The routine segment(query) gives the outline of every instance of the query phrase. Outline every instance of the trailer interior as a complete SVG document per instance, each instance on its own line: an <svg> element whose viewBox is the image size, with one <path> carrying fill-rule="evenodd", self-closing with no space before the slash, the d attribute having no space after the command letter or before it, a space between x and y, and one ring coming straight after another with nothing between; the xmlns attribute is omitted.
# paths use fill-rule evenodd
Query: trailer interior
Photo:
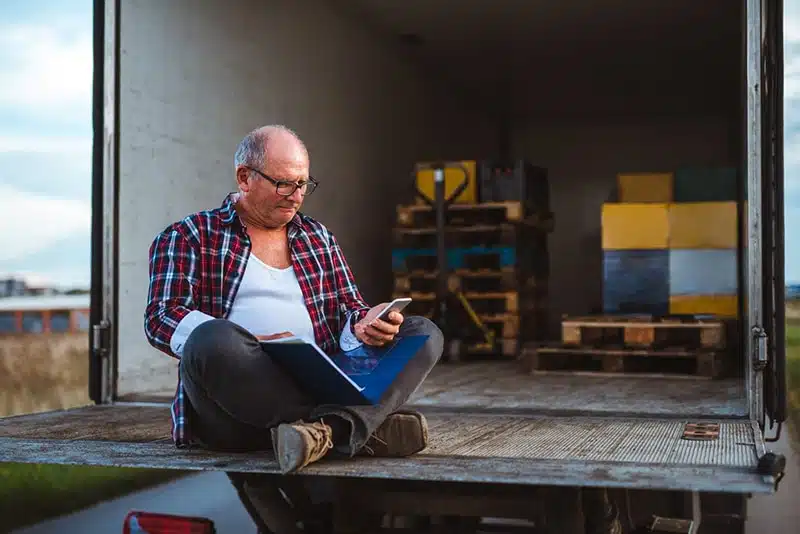
<svg viewBox="0 0 800 534"><path fill-rule="evenodd" d="M262 124L283 123L297 131L310 148L312 173L322 184L303 208L335 232L368 302L388 301L393 291L391 240L398 204L410 204L413 166L419 161L521 158L547 169L554 226L548 237L547 313L550 339L559 339L562 316L586 316L603 308L602 206L613 196L619 172L671 172L684 166L734 167L747 176L746 16L744 2L594 0L528 1L336 0L208 2L142 0L117 4L118 35L107 26L103 44L118 60L105 68L103 99L117 117L98 131L103 214L96 283L96 318L109 320L108 344L93 354L93 405L71 411L15 417L0 421L0 460L277 472L262 455L220 455L174 450L169 440L169 405L176 384L177 361L147 346L142 327L147 288L147 250L155 234L192 211L216 207L234 187L232 165L236 143L246 132ZM713 379L655 374L531 373L520 371L520 361L442 362L410 403L430 414L433 444L426 452L408 461L356 460L316 465L307 473L337 477L542 485L582 485L628 488L756 493L773 491L774 480L755 468L767 448L752 411L762 402L744 351L739 351L722 376ZM710 442L680 439L685 422L719 422L719 439ZM747 251L739 238L738 295L745 293ZM739 203L742 207L748 184L740 180ZM745 230L747 210L739 209L739 225Z"/></svg>

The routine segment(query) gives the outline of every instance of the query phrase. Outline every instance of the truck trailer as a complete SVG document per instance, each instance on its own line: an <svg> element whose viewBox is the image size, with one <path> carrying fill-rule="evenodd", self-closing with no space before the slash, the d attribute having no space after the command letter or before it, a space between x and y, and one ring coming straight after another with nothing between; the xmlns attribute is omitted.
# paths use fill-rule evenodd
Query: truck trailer
<svg viewBox="0 0 800 534"><path fill-rule="evenodd" d="M413 203L411 171L418 162L521 158L547 170L554 226L548 235L547 324L557 338L563 316L588 316L603 308L602 211L619 173L711 166L736 169L736 366L724 376L712 379L663 375L525 372L520 360L442 361L409 404L427 414L431 429L431 446L417 456L401 459L360 458L320 462L290 477L333 484L337 510L358 509L359 513L526 518L557 509L545 496L602 488L625 507L633 525L646 525L652 516L693 520L691 531L743 533L748 497L776 492L783 470L782 458L767 449L779 437L787 410L784 343L783 122L783 6L781 0L646 0L477 1L273 0L95 0L94 124L90 368L90 406L0 418L0 461L229 472L279 478L278 467L270 456L177 449L170 440L170 406L177 380L177 361L149 346L142 327L148 284L148 249L156 233L191 212L216 207L235 186L232 162L236 144L246 132L265 124L285 124L306 142L320 190L302 208L336 234L365 297L372 305L392 299L392 235L397 205ZM717 428L711 439L683 439L688 424Z"/></svg>

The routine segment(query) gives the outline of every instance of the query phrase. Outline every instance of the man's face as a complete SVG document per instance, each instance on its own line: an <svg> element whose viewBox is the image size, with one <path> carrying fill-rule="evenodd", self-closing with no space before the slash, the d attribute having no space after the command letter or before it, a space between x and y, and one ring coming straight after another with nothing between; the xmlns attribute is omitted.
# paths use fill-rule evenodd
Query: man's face
<svg viewBox="0 0 800 534"><path fill-rule="evenodd" d="M309 163L306 151L298 143L274 141L269 147L267 159L263 168L254 168L255 172L250 171L248 176L246 167L240 170L239 182L250 212L260 224L269 227L280 227L286 225L295 215L300 208L304 199L301 189L296 189L287 196L283 189L292 189L287 185L282 185L280 194L276 182L304 182L309 180ZM247 176L246 181L242 182L242 174Z"/></svg>

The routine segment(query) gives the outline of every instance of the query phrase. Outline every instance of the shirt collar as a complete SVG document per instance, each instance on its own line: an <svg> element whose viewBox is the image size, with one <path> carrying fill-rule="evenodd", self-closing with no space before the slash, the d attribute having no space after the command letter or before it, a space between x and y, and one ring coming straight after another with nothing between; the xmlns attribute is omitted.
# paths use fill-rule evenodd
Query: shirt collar
<svg viewBox="0 0 800 534"><path fill-rule="evenodd" d="M230 225L237 221L242 224L235 206L239 198L239 192L230 192L224 199L220 208L220 214L221 220L224 225ZM289 223L289 224L299 230L303 229L302 215L298 211Z"/></svg>

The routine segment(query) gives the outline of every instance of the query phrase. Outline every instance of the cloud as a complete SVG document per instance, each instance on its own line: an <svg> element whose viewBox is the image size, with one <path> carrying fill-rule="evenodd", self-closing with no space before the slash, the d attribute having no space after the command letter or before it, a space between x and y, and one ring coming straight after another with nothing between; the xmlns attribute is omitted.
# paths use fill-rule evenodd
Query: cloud
<svg viewBox="0 0 800 534"><path fill-rule="evenodd" d="M3 214L0 224L0 270L43 276L59 285L87 285L89 277L89 252L91 216L90 198L92 132L91 121L93 58L90 2L81 8L74 5L66 9L63 3L40 4L29 13L12 12L0 17L0 62L0 210Z"/></svg>
<svg viewBox="0 0 800 534"><path fill-rule="evenodd" d="M58 137L6 135L0 134L0 153L18 152L36 154L47 154L68 155L87 159L91 157L92 141L91 137Z"/></svg>
<svg viewBox="0 0 800 534"><path fill-rule="evenodd" d="M49 25L30 25L0 24L0 61L4 67L0 71L0 107L24 107L28 113L52 117L62 115L76 117L83 121L90 121L93 67L93 46L91 33L87 31L76 31L68 26Z"/></svg>
<svg viewBox="0 0 800 534"><path fill-rule="evenodd" d="M6 185L0 185L0 212L4 214L0 222L0 262L10 262L44 250L65 238L77 235L85 235L88 242L90 234L91 220L91 210L89 201L81 201L25 192Z"/></svg>

